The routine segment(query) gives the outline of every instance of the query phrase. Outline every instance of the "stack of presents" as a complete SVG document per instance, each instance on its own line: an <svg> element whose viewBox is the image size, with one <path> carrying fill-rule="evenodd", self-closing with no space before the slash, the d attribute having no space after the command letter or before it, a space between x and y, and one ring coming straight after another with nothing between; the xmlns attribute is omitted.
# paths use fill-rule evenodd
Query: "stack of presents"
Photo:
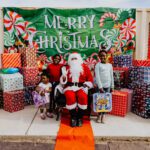
<svg viewBox="0 0 150 150"><path fill-rule="evenodd" d="M12 112L18 111L24 109L24 106L29 104L33 104L32 95L32 91L34 90L35 86L39 81L39 78L38 73L39 75L38 68L36 58L36 53L34 49L32 48L26 47L17 52L11 53L5 53L1 54L2 71L5 68L18 68L19 70L19 72L13 73L11 74L0 72L0 108L2 108L7 111Z"/></svg>
<svg viewBox="0 0 150 150"><path fill-rule="evenodd" d="M130 55L122 55L120 56L114 56L114 65L113 63L114 77L115 89L113 93L112 94L112 110L110 114L121 116L126 116L127 112L131 111L136 114L144 118L150 118L150 60L132 60L132 56Z"/></svg>

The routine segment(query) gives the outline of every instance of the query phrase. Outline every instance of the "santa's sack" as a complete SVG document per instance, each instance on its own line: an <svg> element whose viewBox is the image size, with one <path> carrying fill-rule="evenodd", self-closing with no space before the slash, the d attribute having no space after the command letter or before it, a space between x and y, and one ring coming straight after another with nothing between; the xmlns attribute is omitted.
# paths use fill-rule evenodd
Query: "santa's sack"
<svg viewBox="0 0 150 150"><path fill-rule="evenodd" d="M112 109L112 94L110 93L98 93L100 92L93 94L93 111L96 112L110 112Z"/></svg>

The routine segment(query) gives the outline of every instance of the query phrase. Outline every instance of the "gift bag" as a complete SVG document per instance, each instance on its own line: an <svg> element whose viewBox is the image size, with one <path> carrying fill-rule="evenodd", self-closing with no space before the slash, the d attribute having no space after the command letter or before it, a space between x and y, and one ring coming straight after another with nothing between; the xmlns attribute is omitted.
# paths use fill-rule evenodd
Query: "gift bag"
<svg viewBox="0 0 150 150"><path fill-rule="evenodd" d="M34 91L32 92L33 100L36 108L37 107L47 104L45 103L47 103L46 98L45 96L41 96L38 92Z"/></svg>
<svg viewBox="0 0 150 150"><path fill-rule="evenodd" d="M112 97L111 93L97 93L93 94L93 108L94 112L110 112L112 109Z"/></svg>

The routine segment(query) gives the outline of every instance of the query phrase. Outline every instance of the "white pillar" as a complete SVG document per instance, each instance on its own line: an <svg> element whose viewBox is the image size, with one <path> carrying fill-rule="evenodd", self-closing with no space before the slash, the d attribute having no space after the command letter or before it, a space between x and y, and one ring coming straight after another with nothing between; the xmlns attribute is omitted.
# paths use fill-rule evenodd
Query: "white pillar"
<svg viewBox="0 0 150 150"><path fill-rule="evenodd" d="M4 48L3 39L3 12L1 7L0 10L0 54L3 53ZM1 56L0 58L0 69L1 67Z"/></svg>
<svg viewBox="0 0 150 150"><path fill-rule="evenodd" d="M147 11L144 9L142 12L141 28L140 41L140 59L142 60L147 59L148 45L148 20Z"/></svg>
<svg viewBox="0 0 150 150"><path fill-rule="evenodd" d="M141 50L140 45L141 45L140 42L141 44L140 40L141 41L140 37L141 31L141 25L142 15L142 11L138 9L136 11L136 44L135 55L135 59L140 59L140 54L139 56L140 52L140 48Z"/></svg>

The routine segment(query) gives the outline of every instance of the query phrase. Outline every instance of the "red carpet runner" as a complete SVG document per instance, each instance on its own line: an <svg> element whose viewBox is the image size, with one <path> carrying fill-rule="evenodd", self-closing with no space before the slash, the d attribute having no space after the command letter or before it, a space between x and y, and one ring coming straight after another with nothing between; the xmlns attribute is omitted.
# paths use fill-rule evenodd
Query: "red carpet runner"
<svg viewBox="0 0 150 150"><path fill-rule="evenodd" d="M56 141L55 150L94 150L95 148L94 142L94 138L92 130L90 123L90 121L86 120L85 119L82 127L77 127L73 128L69 126L69 118L64 118L67 116L63 116L65 117L62 117L59 131L57 137Z"/></svg>

